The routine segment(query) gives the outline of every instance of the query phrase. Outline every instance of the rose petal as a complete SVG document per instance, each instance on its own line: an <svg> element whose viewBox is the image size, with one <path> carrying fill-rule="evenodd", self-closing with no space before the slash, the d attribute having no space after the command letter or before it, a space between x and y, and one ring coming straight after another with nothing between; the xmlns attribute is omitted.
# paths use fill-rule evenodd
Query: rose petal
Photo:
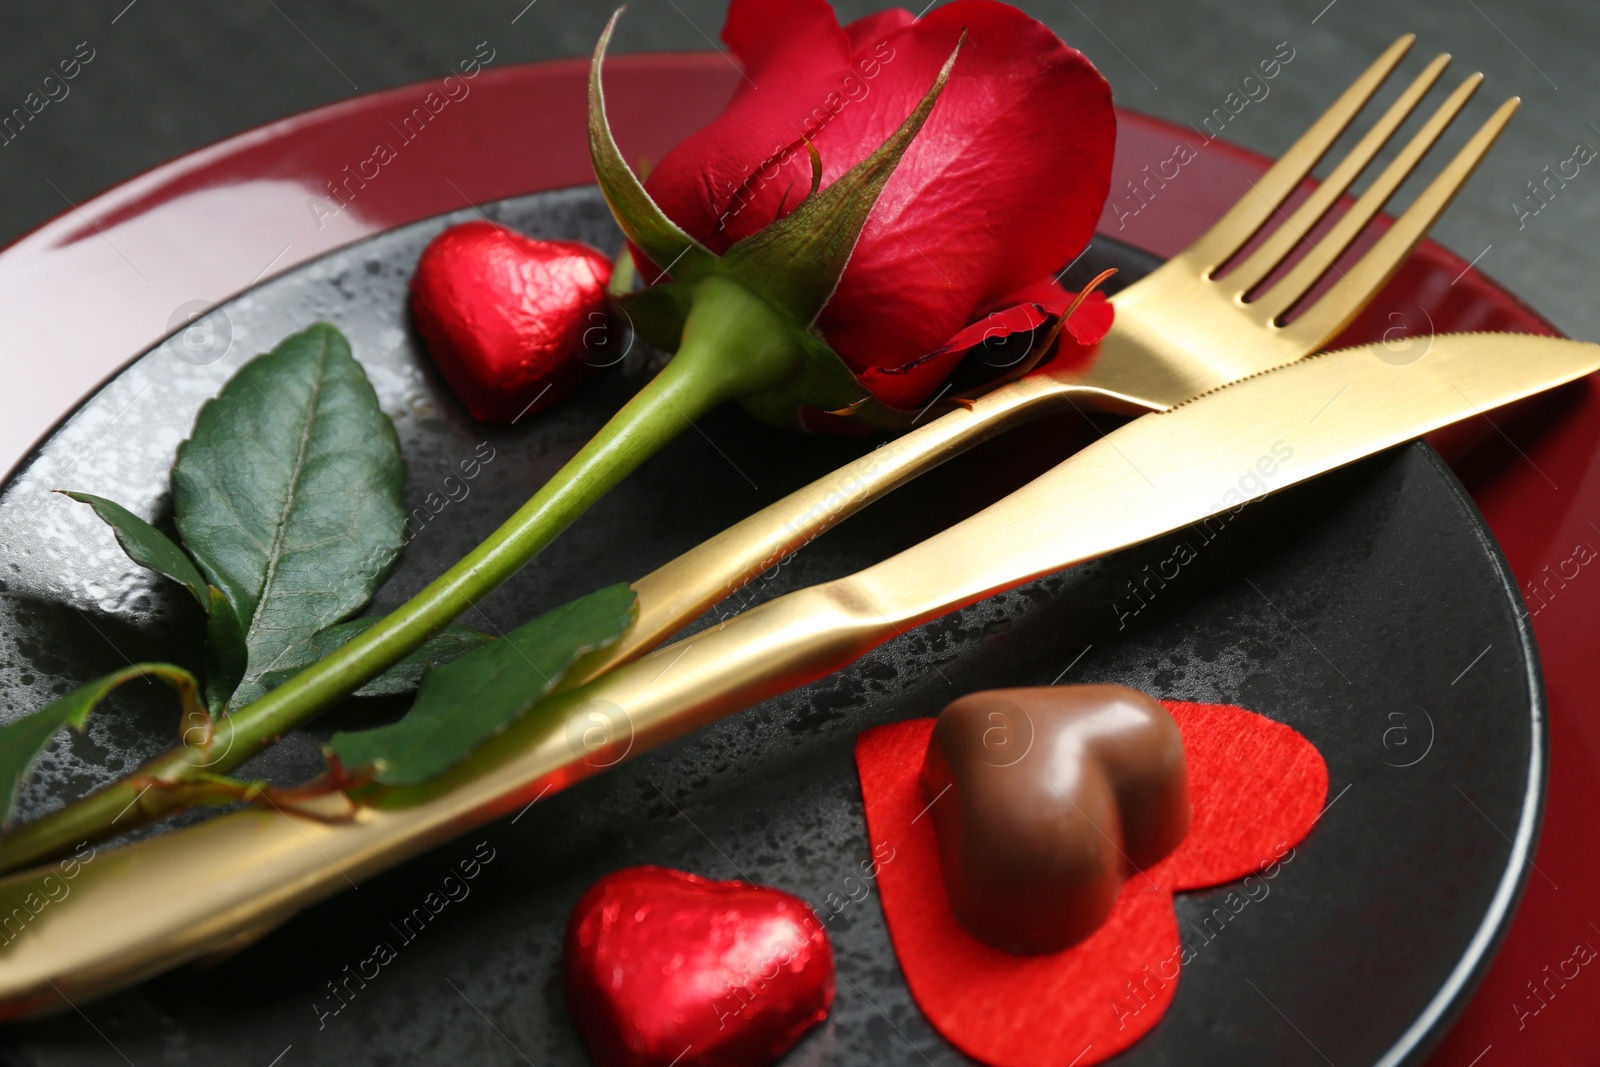
<svg viewBox="0 0 1600 1067"><path fill-rule="evenodd" d="M824 0L732 0L722 37L743 64L745 74L726 109L709 125L674 147L656 164L645 184L648 192L671 219L717 254L775 219L786 190L809 190L810 163L802 144L808 113L841 87L851 61L851 41ZM785 206L792 210L800 198L790 194ZM772 161L787 149L785 162Z"/></svg>
<svg viewBox="0 0 1600 1067"><path fill-rule="evenodd" d="M857 372L859 379L881 400L895 407L911 407L926 395L926 383L943 381L972 349L981 344L1020 333L1032 332L1050 324L1077 298L1048 278L1014 294L964 328L939 349L898 368L867 368ZM1108 333L1114 317L1113 307L1101 292L1090 292L1065 323L1066 336L1059 337L1052 362L1065 360L1070 364L1087 363L1094 354L1088 350Z"/></svg>
<svg viewBox="0 0 1600 1067"><path fill-rule="evenodd" d="M895 8L867 15L847 25L845 29L850 41L852 49L858 49L863 45L870 45L882 39L891 33L915 22L915 16L905 9Z"/></svg>
<svg viewBox="0 0 1600 1067"><path fill-rule="evenodd" d="M1094 345L1104 338L1114 323L1114 307L1105 296L1097 291L1086 298L1067 320L1065 328L1080 346Z"/></svg>
<svg viewBox="0 0 1600 1067"><path fill-rule="evenodd" d="M1092 66L1045 27L1006 5L986 0L958 0L886 39L895 54L873 86L873 94L896 99L876 116L861 108L845 108L817 141L826 161L831 145L851 135L872 144L888 136L893 118L909 111L965 28L970 32L947 90L886 188L834 297L817 323L836 351L859 367L894 366L940 346L980 309L1068 262L1090 239L1108 184L1114 129L1108 88ZM920 384L924 393L937 386L936 378Z"/></svg>
<svg viewBox="0 0 1600 1067"><path fill-rule="evenodd" d="M672 219L717 252L793 207L810 180L803 140L809 136L821 154L826 185L883 143L924 94L965 28L970 33L950 82L884 192L818 325L831 345L856 369L901 366L940 348L983 308L1071 259L1088 242L1107 190L1115 131L1108 85L1088 61L1035 20L996 0L958 0L912 23L896 12L881 13L841 30L822 0L732 0L725 37L745 62L747 78L722 116L664 156L646 185ZM955 363L937 359L883 384L888 402L908 407L932 392ZM871 389L879 378L862 375Z"/></svg>

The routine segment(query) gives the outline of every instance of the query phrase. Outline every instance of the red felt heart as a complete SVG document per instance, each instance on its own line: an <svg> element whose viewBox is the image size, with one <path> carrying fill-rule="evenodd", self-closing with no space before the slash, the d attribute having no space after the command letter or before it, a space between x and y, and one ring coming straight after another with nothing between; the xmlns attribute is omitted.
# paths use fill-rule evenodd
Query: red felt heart
<svg viewBox="0 0 1600 1067"><path fill-rule="evenodd" d="M602 351L610 334L605 293L612 265L600 252L579 242L534 239L490 222L476 221L450 227L433 240L423 252L411 283L411 308L417 326L440 373L471 414L483 421L510 423L559 401L597 366L611 360Z"/></svg>
<svg viewBox="0 0 1600 1067"><path fill-rule="evenodd" d="M779 890L740 882L719 882L664 868L649 866L623 869L598 880L580 899L569 920L564 957L567 1006L598 1067L754 1067L774 1061L826 1015L834 994L833 953L823 928L806 902Z"/></svg>
<svg viewBox="0 0 1600 1067"><path fill-rule="evenodd" d="M1323 809L1328 783L1327 768L1314 746L1292 728L1237 707L1164 701L1184 736L1193 819L1188 835L1167 858L1126 880L1108 921L1086 940L1062 952L1020 957L988 947L961 928L946 897L937 838L919 776L935 719L910 720L865 731L855 749L873 854L893 857L879 864L878 884L889 933L913 997L933 1026L963 1052L995 1067L1096 1063L1130 1046L1159 1021L1175 993L1181 965L1200 953L1232 918L1266 895ZM1243 878L1186 946L1180 944L1172 893L1214 886Z"/></svg>

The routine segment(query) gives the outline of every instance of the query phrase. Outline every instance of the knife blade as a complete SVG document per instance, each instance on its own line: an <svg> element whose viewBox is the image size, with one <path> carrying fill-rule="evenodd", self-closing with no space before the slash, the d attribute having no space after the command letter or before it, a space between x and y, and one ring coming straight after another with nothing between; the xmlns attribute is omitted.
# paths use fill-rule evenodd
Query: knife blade
<svg viewBox="0 0 1600 1067"><path fill-rule="evenodd" d="M1117 429L986 510L863 572L784 596L552 699L435 783L376 794L346 822L323 822L274 811L246 810L118 848L106 848L79 863L69 884L53 864L0 879L0 1019L60 1010L192 959L242 946L304 907L389 866L739 708L838 670L869 649L929 619L1037 577L1226 513L1262 496L1600 368L1600 346L1544 337L1480 334L1435 337L1423 358L1397 366L1381 344L1331 352L1243 380ZM59 902L34 910L28 901L55 898L49 879L70 888Z"/></svg>

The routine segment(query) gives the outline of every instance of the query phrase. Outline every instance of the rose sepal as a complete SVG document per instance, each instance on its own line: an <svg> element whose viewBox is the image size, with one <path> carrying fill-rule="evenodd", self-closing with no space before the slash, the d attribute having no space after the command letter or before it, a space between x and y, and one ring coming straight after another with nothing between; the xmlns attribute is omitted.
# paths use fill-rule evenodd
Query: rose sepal
<svg viewBox="0 0 1600 1067"><path fill-rule="evenodd" d="M782 322L788 349L799 356L786 379L736 398L762 421L797 429L805 408L837 413L879 429L905 429L917 413L899 411L875 399L816 329L816 319L834 292L869 217L890 177L933 109L950 76L965 37L954 48L917 106L880 147L825 188L821 188L822 162L813 144L805 143L812 164L811 187L792 212L735 244L718 258L664 215L624 160L608 125L600 68L620 10L609 21L595 51L589 85L589 137L598 184L628 242L650 265L640 264L645 275L657 275L645 288L613 294L613 303L641 337L664 351L676 352L690 340L691 320L709 279L733 284L763 301ZM751 358L748 353L729 349L724 357L735 362Z"/></svg>
<svg viewBox="0 0 1600 1067"><path fill-rule="evenodd" d="M718 257L670 220L655 203L622 156L608 124L600 72L603 58L623 8L619 8L609 19L597 43L589 75L587 131L592 163L600 190L628 241L656 264L666 264L677 280L694 281L708 273L715 265Z"/></svg>

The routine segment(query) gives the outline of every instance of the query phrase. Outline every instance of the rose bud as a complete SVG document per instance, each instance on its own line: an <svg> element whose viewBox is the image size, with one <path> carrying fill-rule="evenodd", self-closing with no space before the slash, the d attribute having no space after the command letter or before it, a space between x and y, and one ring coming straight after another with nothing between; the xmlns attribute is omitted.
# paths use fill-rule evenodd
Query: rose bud
<svg viewBox="0 0 1600 1067"><path fill-rule="evenodd" d="M1116 126L1108 84L1088 60L1039 22L995 0L956 0L918 19L902 9L880 12L841 28L824 0L733 0L722 36L746 74L722 115L662 157L643 186L670 220L718 256L798 208L812 182L808 141L820 157L822 189L875 151L914 106L966 30L959 59L933 111L886 184L830 297L814 327L875 398L899 409L919 405L943 383L973 342L952 343L970 323L987 339L1037 327L1071 301L1051 277L1083 249L1091 237L1109 187ZM1109 304L1097 297L1074 316L1073 337L1090 344L1109 327ZM1009 308L1027 311L1015 320L990 314Z"/></svg>

